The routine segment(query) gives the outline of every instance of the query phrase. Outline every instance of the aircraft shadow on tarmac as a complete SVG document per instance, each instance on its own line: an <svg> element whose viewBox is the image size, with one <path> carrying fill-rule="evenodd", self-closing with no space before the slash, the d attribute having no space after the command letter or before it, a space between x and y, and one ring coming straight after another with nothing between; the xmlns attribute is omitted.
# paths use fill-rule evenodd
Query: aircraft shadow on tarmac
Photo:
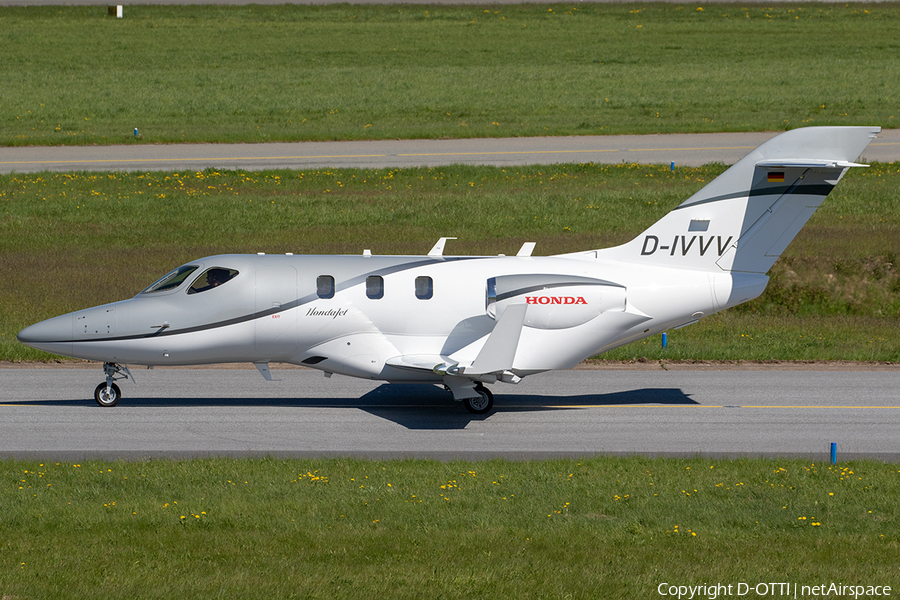
<svg viewBox="0 0 900 600"><path fill-rule="evenodd" d="M493 411L484 415L469 414L460 403L452 401L447 392L434 385L397 385L385 384L359 397L331 398L292 398L250 397L216 398L204 397L176 398L172 397L124 398L120 407L106 410L118 410L122 408L254 407L263 408L354 408L413 430L441 430L464 429L471 421L486 421L498 413L576 410L593 406L646 405L700 405L678 388L648 388L607 393L565 396L510 394L496 394ZM23 401L20 405L35 406L96 406L92 400L72 400Z"/></svg>
<svg viewBox="0 0 900 600"><path fill-rule="evenodd" d="M360 404L358 408L378 417L394 422L408 429L421 430L437 430L464 429L471 421L488 421L494 414L501 413L576 410L593 406L644 405L699 405L680 389L668 388L651 388L603 394L591 394L575 396L557 396L510 394L496 395L494 408L490 413L483 415L470 414L458 403L447 400L447 394L439 390L429 391L427 400L424 394L418 395L395 390L403 386L384 385L364 396L359 400L378 399L371 405Z"/></svg>

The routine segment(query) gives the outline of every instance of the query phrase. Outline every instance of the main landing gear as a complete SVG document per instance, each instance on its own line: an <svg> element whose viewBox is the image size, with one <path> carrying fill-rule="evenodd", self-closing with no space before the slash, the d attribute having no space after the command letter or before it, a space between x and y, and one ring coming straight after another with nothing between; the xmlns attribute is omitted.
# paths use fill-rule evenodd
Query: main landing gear
<svg viewBox="0 0 900 600"><path fill-rule="evenodd" d="M473 414L486 414L493 408L493 395L482 383L463 377L452 375L445 375L443 379L445 388L453 394L454 401L462 401L467 411Z"/></svg>
<svg viewBox="0 0 900 600"><path fill-rule="evenodd" d="M133 382L133 377L126 366L115 363L104 363L104 372L106 376L106 381L98 385L94 392L94 397L97 403L103 407L111 407L116 406L121 398L121 393L120 388L113 382L120 380L131 378Z"/></svg>
<svg viewBox="0 0 900 600"><path fill-rule="evenodd" d="M493 396L490 390L480 383L475 385L475 391L480 395L475 398L464 398L463 400L465 407L470 413L477 414L486 414L493 408Z"/></svg>

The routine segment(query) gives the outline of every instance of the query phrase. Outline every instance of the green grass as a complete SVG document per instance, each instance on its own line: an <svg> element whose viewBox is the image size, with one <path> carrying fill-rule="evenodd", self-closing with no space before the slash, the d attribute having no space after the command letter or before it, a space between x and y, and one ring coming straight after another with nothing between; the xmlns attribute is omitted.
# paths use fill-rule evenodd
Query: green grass
<svg viewBox="0 0 900 600"><path fill-rule="evenodd" d="M331 169L314 171L42 174L0 176L0 360L46 360L50 357L15 342L15 333L29 324L62 313L131 297L170 269L201 256L235 252L359 254L367 248L378 254L425 254L440 236L458 236L447 248L447 254L514 254L524 241L537 241L536 256L612 246L631 239L725 169L720 165L670 170L665 166L625 165L565 165L506 168L464 166L394 170ZM655 354L659 340L640 341L605 356L624 359L636 357L707 360L821 359L899 361L900 353L900 275L896 266L900 250L900 165L877 164L848 174L775 266L769 288L759 299L672 333L666 354Z"/></svg>
<svg viewBox="0 0 900 600"><path fill-rule="evenodd" d="M811 316L779 315L758 311L752 302L747 308L727 311L706 318L687 328L667 332L667 348L663 350L659 334L600 355L601 359L630 361L643 358L652 361L837 361L900 362L900 322L894 317L890 318L828 314Z"/></svg>
<svg viewBox="0 0 900 600"><path fill-rule="evenodd" d="M585 460L465 462L328 460L231 460L54 463L0 461L0 595L23 598L211 598L650 598L661 583L687 584L787 581L809 586L830 583L900 586L896 560L900 545L896 499L900 489L898 466L872 462L835 464L793 460L687 460L594 458Z"/></svg>
<svg viewBox="0 0 900 600"><path fill-rule="evenodd" d="M124 20L106 17L106 7L0 7L0 145L15 145L417 138L778 130L808 125L849 124L896 126L900 72L897 68L899 3L740 5L736 4L568 4L473 6L126 6Z"/></svg>

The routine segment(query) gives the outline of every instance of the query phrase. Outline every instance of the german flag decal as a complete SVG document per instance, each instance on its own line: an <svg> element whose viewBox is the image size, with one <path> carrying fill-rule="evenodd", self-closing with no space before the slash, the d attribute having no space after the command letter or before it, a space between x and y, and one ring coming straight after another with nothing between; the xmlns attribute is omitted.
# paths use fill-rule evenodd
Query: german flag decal
<svg viewBox="0 0 900 600"><path fill-rule="evenodd" d="M784 172L769 172L767 175L767 182L772 183L782 183L785 181Z"/></svg>

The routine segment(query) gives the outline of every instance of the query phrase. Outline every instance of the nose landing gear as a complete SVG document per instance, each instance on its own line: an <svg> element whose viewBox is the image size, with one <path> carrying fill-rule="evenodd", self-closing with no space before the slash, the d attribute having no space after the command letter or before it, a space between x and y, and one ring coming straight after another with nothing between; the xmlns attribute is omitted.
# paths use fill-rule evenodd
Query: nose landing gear
<svg viewBox="0 0 900 600"><path fill-rule="evenodd" d="M95 388L94 395L95 400L101 407L111 407L116 406L121 398L121 393L120 389L114 382L118 380L130 379L134 380L127 366L114 363L104 363L104 373L106 376L106 382L100 384Z"/></svg>
<svg viewBox="0 0 900 600"><path fill-rule="evenodd" d="M94 397L99 406L108 407L116 406L121 398L121 392L119 387L114 383L101 383L95 388Z"/></svg>

